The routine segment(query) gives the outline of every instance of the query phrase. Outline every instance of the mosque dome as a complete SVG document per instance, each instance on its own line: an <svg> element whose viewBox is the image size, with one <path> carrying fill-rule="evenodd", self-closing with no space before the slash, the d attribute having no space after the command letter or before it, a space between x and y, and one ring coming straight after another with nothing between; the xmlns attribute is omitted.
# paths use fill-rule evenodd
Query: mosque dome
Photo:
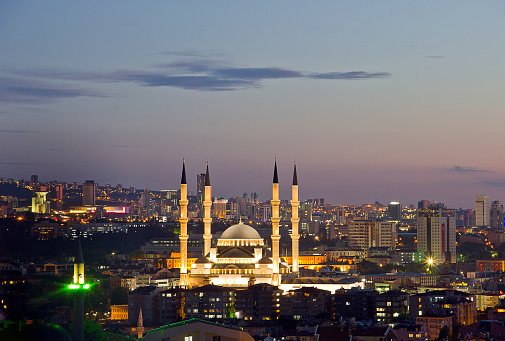
<svg viewBox="0 0 505 341"><path fill-rule="evenodd" d="M262 239L259 233L252 227L241 222L240 223L229 227L223 232L220 239Z"/></svg>

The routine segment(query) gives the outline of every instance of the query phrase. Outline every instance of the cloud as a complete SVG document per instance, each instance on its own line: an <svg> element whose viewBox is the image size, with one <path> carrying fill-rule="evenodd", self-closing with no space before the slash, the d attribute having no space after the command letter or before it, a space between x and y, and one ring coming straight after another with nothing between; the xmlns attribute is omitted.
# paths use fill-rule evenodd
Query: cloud
<svg viewBox="0 0 505 341"><path fill-rule="evenodd" d="M466 172L488 172L490 171L471 167L466 167L455 165L453 167L448 170L450 171L463 173Z"/></svg>
<svg viewBox="0 0 505 341"><path fill-rule="evenodd" d="M424 58L439 59L445 58L445 56L437 55L427 55L429 56L424 56Z"/></svg>
<svg viewBox="0 0 505 341"><path fill-rule="evenodd" d="M7 133L37 133L41 131L29 130L18 130L4 129L0 129L0 132Z"/></svg>
<svg viewBox="0 0 505 341"><path fill-rule="evenodd" d="M498 180L494 181L485 181L480 183L482 184L494 187L504 187L505 185L505 180Z"/></svg>
<svg viewBox="0 0 505 341"><path fill-rule="evenodd" d="M209 56L197 51L173 51L164 53L176 56L185 56L196 57L155 65L155 70L150 71L128 70L121 70L103 73L68 70L36 70L19 72L18 74L27 77L34 77L55 80L64 80L92 82L131 82L142 86L155 87L166 86L199 91L228 91L261 88L265 80L283 79L344 80L379 79L392 76L389 72L375 72L357 71L314 73L278 67L237 67L226 61L204 58ZM98 94L91 93L81 89L54 89L50 88L32 89L25 86L9 90L34 97L59 97L98 96Z"/></svg>
<svg viewBox="0 0 505 341"><path fill-rule="evenodd" d="M174 56L191 57L197 57L201 58L212 57L223 56L223 54L217 54L207 53L203 51L195 50L178 50L176 51L166 51L162 53L162 54Z"/></svg>
<svg viewBox="0 0 505 341"><path fill-rule="evenodd" d="M56 87L46 82L36 82L20 79L5 77L0 76L0 102L23 103L37 103L46 102L57 99L72 98L83 96L101 97L105 97L105 96L89 90L81 89L64 88L63 86Z"/></svg>
<svg viewBox="0 0 505 341"><path fill-rule="evenodd" d="M378 72L372 73L361 71L354 71L350 72L340 72L318 73L309 75L308 77L316 79L328 79L332 80L341 79L347 80L366 79L383 78L391 76L391 74L387 72Z"/></svg>
<svg viewBox="0 0 505 341"><path fill-rule="evenodd" d="M21 162L12 162L0 161L0 164L5 165L48 165L43 163L39 163Z"/></svg>

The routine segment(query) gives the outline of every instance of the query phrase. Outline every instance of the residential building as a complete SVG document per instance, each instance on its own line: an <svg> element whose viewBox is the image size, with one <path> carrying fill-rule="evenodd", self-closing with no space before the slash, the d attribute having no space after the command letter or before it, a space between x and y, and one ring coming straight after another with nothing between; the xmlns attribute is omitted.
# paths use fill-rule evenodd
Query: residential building
<svg viewBox="0 0 505 341"><path fill-rule="evenodd" d="M397 319L402 315L407 315L409 310L409 294L405 292L398 290L391 290L375 296L376 308L376 321L385 324L390 323Z"/></svg>
<svg viewBox="0 0 505 341"><path fill-rule="evenodd" d="M456 263L456 222L454 214L452 210L447 210L443 203L429 203L427 209L418 209L417 218L417 232L418 250L422 251L426 257L436 264L447 262Z"/></svg>
<svg viewBox="0 0 505 341"><path fill-rule="evenodd" d="M371 220L354 220L349 223L348 242L349 248L367 250L372 247L389 247L393 249L396 247L396 242L397 238L396 233L396 226L395 222L390 222Z"/></svg>
<svg viewBox="0 0 505 341"><path fill-rule="evenodd" d="M235 291L235 307L237 318L247 320L274 320L279 316L280 310L280 299L283 291L276 286L265 283L258 284L252 285L245 289Z"/></svg>
<svg viewBox="0 0 505 341"><path fill-rule="evenodd" d="M317 316L322 317L324 316L329 317L331 314L332 303L331 292L326 290L319 289L312 287L303 287L299 289L291 290L285 295L281 296L280 309L280 316L291 316L296 320L302 320L313 318Z"/></svg>
<svg viewBox="0 0 505 341"><path fill-rule="evenodd" d="M378 293L374 290L364 290L351 289L347 290L336 290L333 296L333 311L336 321L341 317L348 318L355 318L356 321L374 320L376 311L375 298Z"/></svg>

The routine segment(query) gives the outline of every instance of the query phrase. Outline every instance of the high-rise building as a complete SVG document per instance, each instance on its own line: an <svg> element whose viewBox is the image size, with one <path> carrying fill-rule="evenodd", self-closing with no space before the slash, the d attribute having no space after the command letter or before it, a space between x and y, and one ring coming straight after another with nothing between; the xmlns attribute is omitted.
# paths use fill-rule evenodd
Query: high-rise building
<svg viewBox="0 0 505 341"><path fill-rule="evenodd" d="M367 250L372 247L389 247L394 249L396 246L396 226L395 222L390 222L371 220L355 220L349 223L349 228L348 241L350 249L358 249Z"/></svg>
<svg viewBox="0 0 505 341"><path fill-rule="evenodd" d="M493 201L491 205L490 216L490 226L494 228L504 228L504 206L502 202L500 201Z"/></svg>
<svg viewBox="0 0 505 341"><path fill-rule="evenodd" d="M202 174L197 174L197 201L198 217L203 217L203 205L205 189L205 182L206 174L204 173Z"/></svg>
<svg viewBox="0 0 505 341"><path fill-rule="evenodd" d="M86 206L94 206L96 203L96 190L97 184L95 184L94 180L86 180L82 187L83 197L83 205Z"/></svg>
<svg viewBox="0 0 505 341"><path fill-rule="evenodd" d="M396 202L391 202L388 206L388 220L391 221L397 222L401 221L402 207L400 203Z"/></svg>
<svg viewBox="0 0 505 341"><path fill-rule="evenodd" d="M445 262L456 263L456 220L453 211L446 209L443 203L429 203L426 209L418 209L417 216L417 234L418 250L422 251L427 259L432 259L434 263L441 263Z"/></svg>
<svg viewBox="0 0 505 341"><path fill-rule="evenodd" d="M490 224L490 200L489 196L481 195L482 196L477 195L476 198L476 205L475 203L476 211L476 226L489 226Z"/></svg>

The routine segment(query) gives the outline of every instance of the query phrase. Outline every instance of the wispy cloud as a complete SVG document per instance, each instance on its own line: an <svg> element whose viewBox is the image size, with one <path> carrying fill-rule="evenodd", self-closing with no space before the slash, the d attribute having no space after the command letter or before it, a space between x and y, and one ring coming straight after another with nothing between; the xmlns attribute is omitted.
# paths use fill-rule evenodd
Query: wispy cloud
<svg viewBox="0 0 505 341"><path fill-rule="evenodd" d="M162 54L174 56L185 57L200 57L198 58L216 57L223 56L223 54L215 53L209 53L204 51L196 50L170 50L162 53Z"/></svg>
<svg viewBox="0 0 505 341"><path fill-rule="evenodd" d="M449 169L449 171L465 173L463 172L490 172L487 170L485 170L472 167L465 167L457 165L454 165L453 167Z"/></svg>
<svg viewBox="0 0 505 341"><path fill-rule="evenodd" d="M0 129L0 132L7 133L37 133L40 131L34 130L22 130L4 129Z"/></svg>
<svg viewBox="0 0 505 341"><path fill-rule="evenodd" d="M503 180L487 181L485 181L481 182L482 184L494 187L505 187L505 179L501 179Z"/></svg>
<svg viewBox="0 0 505 341"><path fill-rule="evenodd" d="M43 163L39 163L21 162L12 162L0 161L0 164L5 165L48 165Z"/></svg>
<svg viewBox="0 0 505 341"><path fill-rule="evenodd" d="M14 78L0 76L0 102L11 103L37 103L46 102L57 99L78 97L82 96L103 97L105 96L92 91L84 89L66 88L62 86L55 86L47 82L37 82Z"/></svg>
<svg viewBox="0 0 505 341"><path fill-rule="evenodd" d="M387 72L376 72L372 73L361 71L354 71L350 72L334 72L314 74L307 76L315 79L326 79L335 80L339 79L348 80L371 79L378 78L383 78L391 76L391 74Z"/></svg>
<svg viewBox="0 0 505 341"><path fill-rule="evenodd" d="M238 67L227 61L209 58L209 55L198 51L169 51L164 54L182 57L183 56L188 58L155 65L153 70L149 71L141 70L119 70L106 73L69 70L36 70L19 72L16 74L28 77L44 78L46 80L64 80L92 82L131 82L142 86L155 87L165 86L200 91L227 91L262 88L265 80L286 79L337 80L357 80L386 78L392 76L389 72L373 72L361 71L331 72L315 73L279 67ZM17 91L33 96L43 97L46 91L48 97L97 96L100 94L91 93L81 89L49 89L45 88L36 90L19 87L10 91Z"/></svg>
<svg viewBox="0 0 505 341"><path fill-rule="evenodd" d="M437 59L441 59L445 58L445 56L437 55L428 55L423 57L426 58Z"/></svg>

